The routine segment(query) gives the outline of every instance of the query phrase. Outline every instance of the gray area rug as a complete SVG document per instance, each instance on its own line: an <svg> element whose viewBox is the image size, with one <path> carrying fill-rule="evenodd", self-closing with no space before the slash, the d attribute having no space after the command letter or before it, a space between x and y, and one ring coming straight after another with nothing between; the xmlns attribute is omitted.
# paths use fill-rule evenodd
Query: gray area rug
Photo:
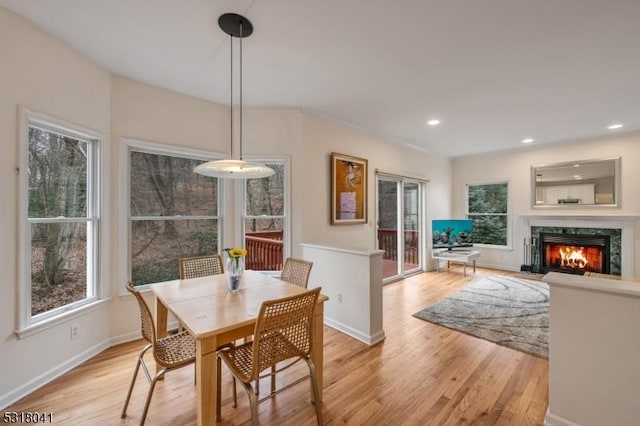
<svg viewBox="0 0 640 426"><path fill-rule="evenodd" d="M418 318L441 325L515 349L548 359L548 337L549 289L546 283L505 276L484 276L474 281L466 288L445 299L414 314Z"/></svg>

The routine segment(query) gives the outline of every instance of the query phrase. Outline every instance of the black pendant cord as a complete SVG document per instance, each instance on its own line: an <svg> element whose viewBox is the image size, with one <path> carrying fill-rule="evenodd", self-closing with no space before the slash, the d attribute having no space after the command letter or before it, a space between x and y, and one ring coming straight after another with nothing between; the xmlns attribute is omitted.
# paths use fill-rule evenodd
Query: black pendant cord
<svg viewBox="0 0 640 426"><path fill-rule="evenodd" d="M240 113L239 122L240 126L239 133L239 146L240 160L244 159L243 158L243 134L242 136L243 128L243 122L242 118L243 110L243 57L242 47L243 31L243 24L240 20L240 39L239 37L240 45L240 70L239 93L240 97L239 102Z"/></svg>
<svg viewBox="0 0 640 426"><path fill-rule="evenodd" d="M230 150L231 159L234 159L233 152L234 152L233 147L234 122L233 117L234 116L233 109L233 37L230 33L230 67L231 73L230 80L231 84L230 85L230 109L231 119L230 121L231 125L230 134L230 138L231 143Z"/></svg>

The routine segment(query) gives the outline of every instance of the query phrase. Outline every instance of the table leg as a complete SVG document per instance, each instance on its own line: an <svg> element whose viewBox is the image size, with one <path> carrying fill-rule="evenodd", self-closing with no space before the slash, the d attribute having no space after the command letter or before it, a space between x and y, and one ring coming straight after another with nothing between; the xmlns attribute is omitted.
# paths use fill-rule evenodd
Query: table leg
<svg viewBox="0 0 640 426"><path fill-rule="evenodd" d="M476 262L474 258L473 263L473 271L475 275L476 272Z"/></svg>
<svg viewBox="0 0 640 426"><path fill-rule="evenodd" d="M323 392L323 320L324 302L317 304L314 321L314 339L311 357L316 370L320 403L322 402ZM313 392L311 388L311 398L313 402Z"/></svg>
<svg viewBox="0 0 640 426"><path fill-rule="evenodd" d="M206 338L196 340L196 390L197 422L197 426L216 425L217 388L217 375L216 358L217 336Z"/></svg>
<svg viewBox="0 0 640 426"><path fill-rule="evenodd" d="M466 277L466 266L467 266L466 262L463 262L463 276Z"/></svg>

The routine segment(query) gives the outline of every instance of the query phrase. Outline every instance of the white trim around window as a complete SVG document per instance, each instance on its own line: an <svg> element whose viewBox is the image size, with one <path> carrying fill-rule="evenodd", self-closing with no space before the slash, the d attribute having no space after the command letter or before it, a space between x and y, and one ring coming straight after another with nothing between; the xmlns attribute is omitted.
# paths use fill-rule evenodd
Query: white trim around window
<svg viewBox="0 0 640 426"><path fill-rule="evenodd" d="M291 217L290 213L291 195L291 186L290 182L291 166L291 161L289 156L249 156L245 155L243 158L248 161L258 162L267 164L272 163L276 163L283 164L284 168L284 209L284 214L280 215L268 216L270 218L283 220L283 260L291 255ZM243 180L241 185L236 186L236 200L239 200L236 206L241 218L238 229L234 234L234 240L239 239L244 247L245 219L254 218L266 218L266 216L250 216L246 214L246 181ZM279 275L279 271L262 271L266 274Z"/></svg>
<svg viewBox="0 0 640 426"><path fill-rule="evenodd" d="M507 212L503 214L494 214L498 216L506 216L506 241L505 245L499 245L478 243L474 242L474 246L506 250L512 250L513 244L513 230L511 206L512 204L512 186L510 180L492 180L488 181L478 181L465 183L465 214L467 218L471 218L469 211L469 186L478 186L502 184L507 184Z"/></svg>
<svg viewBox="0 0 640 426"><path fill-rule="evenodd" d="M104 149L106 141L105 135L24 107L19 107L19 144L18 189L19 193L18 218L19 241L18 246L19 267L18 286L18 324L15 332L21 339L61 323L105 301L105 275L106 249L104 239L99 237L107 232L107 224L103 218L104 197L108 187L105 164L107 156ZM87 145L87 153L86 211L83 217L51 217L29 218L29 131L30 127L73 138ZM86 224L87 239L86 258L86 293L85 298L32 315L31 255L32 251L31 229L35 225L49 223L73 223Z"/></svg>
<svg viewBox="0 0 640 426"><path fill-rule="evenodd" d="M125 286L131 279L131 224L132 217L130 211L130 151L207 161L224 158L225 154L161 143L145 141L122 137L119 143L119 180L118 184L119 190L119 240L124 248L119 251L119 282L118 289L119 295L128 295ZM225 212L225 184L221 181L218 185L218 208L217 213L219 246L223 243L224 237L222 231ZM192 216L184 219L207 219L210 217ZM145 290L149 285L142 285L137 288ZM162 219L158 217L151 217L147 219ZM138 217L138 219L145 219L145 217Z"/></svg>

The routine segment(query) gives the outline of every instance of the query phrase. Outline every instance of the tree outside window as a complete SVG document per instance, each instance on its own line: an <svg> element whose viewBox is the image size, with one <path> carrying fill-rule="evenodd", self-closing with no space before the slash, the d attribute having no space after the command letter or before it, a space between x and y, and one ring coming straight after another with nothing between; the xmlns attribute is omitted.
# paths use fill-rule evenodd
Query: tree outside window
<svg viewBox="0 0 640 426"><path fill-rule="evenodd" d="M474 243L492 245L503 246L507 246L508 212L508 182L501 183L479 184L471 184L467 185L468 207L467 217L473 220L474 226Z"/></svg>
<svg viewBox="0 0 640 426"><path fill-rule="evenodd" d="M184 157L178 154L172 155L135 149L131 149L129 157L130 163L130 246L131 280L135 286L170 280L179 279L179 258L187 257L219 253L218 179L195 174L192 170L204 160Z"/></svg>
<svg viewBox="0 0 640 426"><path fill-rule="evenodd" d="M28 323L51 317L61 308L91 300L96 296L98 260L98 220L96 209L98 196L97 179L92 172L96 169L97 147L98 141L52 124L30 119L28 124L27 163L27 238L29 245L27 260L28 276L24 278L28 286L28 312L24 315Z"/></svg>

